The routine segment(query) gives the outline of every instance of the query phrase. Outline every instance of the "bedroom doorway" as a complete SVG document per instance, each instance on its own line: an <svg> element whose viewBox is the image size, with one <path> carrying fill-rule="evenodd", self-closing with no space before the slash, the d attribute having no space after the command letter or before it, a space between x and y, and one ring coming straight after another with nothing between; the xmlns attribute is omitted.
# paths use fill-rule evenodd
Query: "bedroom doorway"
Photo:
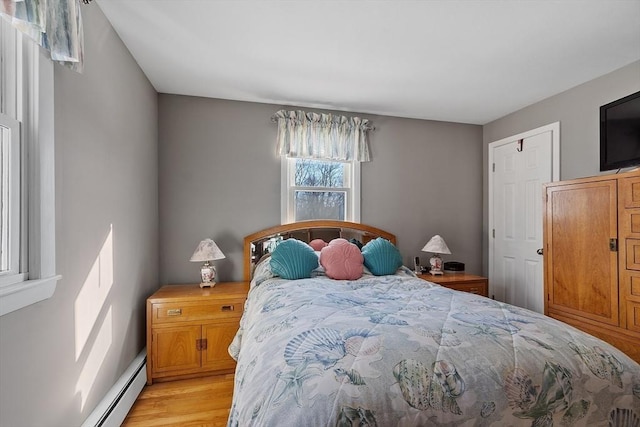
<svg viewBox="0 0 640 427"><path fill-rule="evenodd" d="M559 121L536 129L493 142L489 144L489 294L498 300L529 309L540 313L544 312L543 277L543 257L540 251L543 247L542 212L542 183L559 180Z"/></svg>

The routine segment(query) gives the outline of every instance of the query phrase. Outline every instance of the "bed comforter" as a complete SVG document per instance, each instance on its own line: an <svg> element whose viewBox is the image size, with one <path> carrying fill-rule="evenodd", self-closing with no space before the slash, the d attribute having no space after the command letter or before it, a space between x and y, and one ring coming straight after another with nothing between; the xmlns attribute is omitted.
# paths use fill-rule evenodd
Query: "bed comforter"
<svg viewBox="0 0 640 427"><path fill-rule="evenodd" d="M475 295L451 290L422 280L407 272L398 275L378 277L367 275L357 281L337 281L324 277L291 281L266 276L254 278L239 330L228 351L238 361L229 426L424 426L428 425L539 426L638 426L640 422L640 366L621 352L600 340L560 322L537 313Z"/></svg>

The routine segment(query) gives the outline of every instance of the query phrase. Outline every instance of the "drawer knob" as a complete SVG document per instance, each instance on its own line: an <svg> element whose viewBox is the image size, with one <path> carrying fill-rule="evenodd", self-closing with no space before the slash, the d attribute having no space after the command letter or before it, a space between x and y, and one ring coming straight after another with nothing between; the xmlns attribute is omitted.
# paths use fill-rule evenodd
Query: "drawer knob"
<svg viewBox="0 0 640 427"><path fill-rule="evenodd" d="M234 306L232 305L223 305L221 308L222 311L232 311L234 310Z"/></svg>
<svg viewBox="0 0 640 427"><path fill-rule="evenodd" d="M182 309L180 308L176 309L168 309L167 312L167 316L180 316L182 313Z"/></svg>

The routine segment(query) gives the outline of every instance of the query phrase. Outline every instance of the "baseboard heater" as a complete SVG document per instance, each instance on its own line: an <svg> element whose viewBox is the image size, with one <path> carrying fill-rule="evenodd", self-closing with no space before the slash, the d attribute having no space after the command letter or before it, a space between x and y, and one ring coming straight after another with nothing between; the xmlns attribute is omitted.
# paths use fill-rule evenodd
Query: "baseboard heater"
<svg viewBox="0 0 640 427"><path fill-rule="evenodd" d="M143 349L136 357L118 380L92 412L82 425L82 427L119 427L122 423L146 383L146 349Z"/></svg>

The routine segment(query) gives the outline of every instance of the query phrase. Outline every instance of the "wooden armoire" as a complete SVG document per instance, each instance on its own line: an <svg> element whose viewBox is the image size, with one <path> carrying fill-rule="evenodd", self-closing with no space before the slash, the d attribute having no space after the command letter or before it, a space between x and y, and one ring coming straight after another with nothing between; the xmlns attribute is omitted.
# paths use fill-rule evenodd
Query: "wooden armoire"
<svg viewBox="0 0 640 427"><path fill-rule="evenodd" d="M622 350L635 360L640 362L640 170L630 172L550 183L544 186L544 234L545 314L569 324L608 342Z"/></svg>

